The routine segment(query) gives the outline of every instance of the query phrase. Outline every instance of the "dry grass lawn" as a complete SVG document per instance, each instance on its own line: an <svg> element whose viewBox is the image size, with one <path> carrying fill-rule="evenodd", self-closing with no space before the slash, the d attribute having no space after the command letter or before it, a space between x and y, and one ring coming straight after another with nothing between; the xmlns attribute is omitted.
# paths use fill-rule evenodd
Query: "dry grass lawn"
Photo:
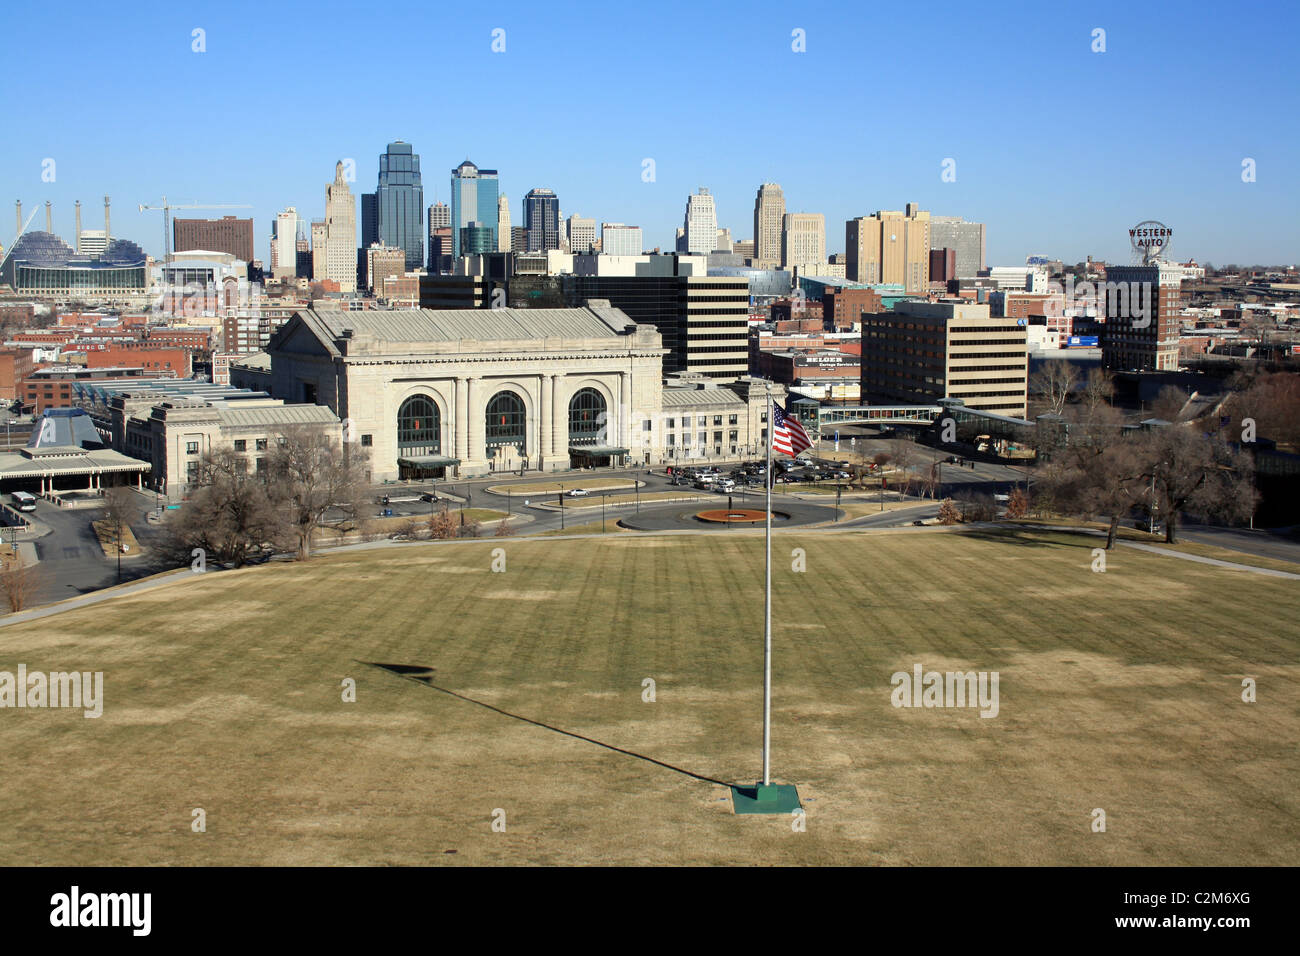
<svg viewBox="0 0 1300 956"><path fill-rule="evenodd" d="M1052 533L790 532L776 538L774 768L777 780L797 783L807 811L807 833L793 833L788 818L732 815L726 782L752 783L759 772L762 642L762 535L608 536L581 540L505 539L406 545L183 578L183 583L0 630L0 670L103 670L106 702L99 720L68 710L3 710L6 784L0 794L0 864L836 864L1293 865L1300 861L1298 583L1124 550L1109 555L1106 574L1090 572L1092 541ZM1000 714L985 720L973 709L894 709L889 676L913 667L1000 672ZM528 722L522 717L655 759L681 772ZM1241 702L1242 677L1258 680L1258 703ZM786 556L805 547L808 573L792 573ZM401 676L359 660L431 669ZM1090 832L1092 809L1106 809L1107 832ZM192 809L206 810L207 833L191 832ZM507 571L491 572L493 548L505 548ZM341 701L343 679L356 680L356 703ZM642 702L643 679L657 682L657 702ZM506 832L493 832L494 810L505 810Z"/></svg>

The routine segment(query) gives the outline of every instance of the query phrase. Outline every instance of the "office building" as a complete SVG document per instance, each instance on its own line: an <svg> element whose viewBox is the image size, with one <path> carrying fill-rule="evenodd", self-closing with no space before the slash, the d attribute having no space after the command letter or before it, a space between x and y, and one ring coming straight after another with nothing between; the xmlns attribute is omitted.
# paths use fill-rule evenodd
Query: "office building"
<svg viewBox="0 0 1300 956"><path fill-rule="evenodd" d="M785 217L785 203L782 188L774 183L764 183L759 187L756 197L754 211L754 248L750 255L755 261L755 265L761 268L775 268L782 263L782 236Z"/></svg>
<svg viewBox="0 0 1300 956"><path fill-rule="evenodd" d="M861 397L871 403L931 404L945 397L961 399L967 407L1022 419L1027 413L1028 346L1025 320L991 317L988 305L951 302L897 301L891 311L862 315L862 356Z"/></svg>
<svg viewBox="0 0 1300 956"><path fill-rule="evenodd" d="M462 164L452 170L450 210L454 259L464 254L460 247L461 230L473 223L490 225L494 232L493 248L497 246L495 236L500 212L498 175L496 170L481 170L467 158Z"/></svg>
<svg viewBox="0 0 1300 956"><path fill-rule="evenodd" d="M298 274L297 251L296 241L299 229L299 221L296 208L291 206L279 213L273 224L270 261L273 278L277 280L294 278Z"/></svg>
<svg viewBox="0 0 1300 956"><path fill-rule="evenodd" d="M951 249L955 251L955 275L948 278L975 277L986 267L986 227L984 223L966 222L960 217L932 216L930 220L930 249Z"/></svg>
<svg viewBox="0 0 1300 956"><path fill-rule="evenodd" d="M1176 264L1159 261L1150 265L1136 266L1107 266L1105 283L1099 284L1105 295L1105 323L1099 328L1103 367L1114 370L1169 371L1178 370L1180 328L1179 309L1182 268Z"/></svg>
<svg viewBox="0 0 1300 956"><path fill-rule="evenodd" d="M323 231L324 255L320 260L313 257L313 273L316 280L329 280L338 284L340 293L351 293L357 290L356 259L357 238L355 201L345 178L343 161L337 161L334 180L326 186L326 214ZM313 233L313 249L317 239Z"/></svg>
<svg viewBox="0 0 1300 956"><path fill-rule="evenodd" d="M503 194L498 196L498 210L496 223L497 251L506 252L511 251L511 220L507 196Z"/></svg>
<svg viewBox="0 0 1300 956"><path fill-rule="evenodd" d="M405 250L376 243L367 250L367 273L370 283L369 288L372 294L382 295L384 288L384 280L390 276L401 276L407 271L405 267Z"/></svg>
<svg viewBox="0 0 1300 956"><path fill-rule="evenodd" d="M582 217L575 215L566 219L566 228L570 250L574 254L589 254L595 251L597 242L596 223L595 219Z"/></svg>
<svg viewBox="0 0 1300 956"><path fill-rule="evenodd" d="M227 253L246 263L252 262L254 254L254 241L253 222L251 218L244 219L233 216L224 216L217 220L173 218L173 247L176 252L196 250Z"/></svg>
<svg viewBox="0 0 1300 956"><path fill-rule="evenodd" d="M461 256L471 256L480 255L496 251L496 232L495 227L484 223L472 222L460 230L460 244Z"/></svg>
<svg viewBox="0 0 1300 956"><path fill-rule="evenodd" d="M601 252L605 255L626 256L641 255L644 250L643 246L642 229L637 226L628 226L622 223L603 223L601 229Z"/></svg>
<svg viewBox="0 0 1300 956"><path fill-rule="evenodd" d="M424 264L424 205L419 155L414 153L411 145L401 141L388 144L387 151L379 156L379 175L376 193L377 239L386 246L404 249L407 269L419 269Z"/></svg>
<svg viewBox="0 0 1300 956"><path fill-rule="evenodd" d="M559 221L560 212L558 198L554 192L547 188L534 188L527 193L523 201L524 224L527 235L527 251L537 252L560 248Z"/></svg>
<svg viewBox="0 0 1300 956"><path fill-rule="evenodd" d="M956 250L951 248L932 248L930 252L930 283L945 283L958 278L956 268Z"/></svg>
<svg viewBox="0 0 1300 956"><path fill-rule="evenodd" d="M825 218L823 214L787 213L783 219L781 232L780 263L783 269L798 268L803 271L826 263Z"/></svg>
<svg viewBox="0 0 1300 956"><path fill-rule="evenodd" d="M706 188L700 188L696 194L689 197L687 205L682 234L682 244L686 253L707 255L715 249L718 230L714 199Z"/></svg>
<svg viewBox="0 0 1300 956"><path fill-rule="evenodd" d="M899 284L910 294L928 293L930 240L929 231L929 214L910 202L904 211L879 211L869 216L850 220L846 223L847 277L850 281L872 285L883 284Z"/></svg>

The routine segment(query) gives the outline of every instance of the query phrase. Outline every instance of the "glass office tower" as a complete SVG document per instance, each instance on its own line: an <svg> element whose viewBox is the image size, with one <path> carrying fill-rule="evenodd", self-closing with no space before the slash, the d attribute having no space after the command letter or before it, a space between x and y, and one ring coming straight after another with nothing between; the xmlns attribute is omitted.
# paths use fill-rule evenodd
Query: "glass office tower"
<svg viewBox="0 0 1300 956"><path fill-rule="evenodd" d="M462 250L462 230L474 223L491 229L493 243L496 243L499 187L497 170L481 170L468 160L452 170L451 187L451 223L453 242L453 256L458 257L467 253Z"/></svg>
<svg viewBox="0 0 1300 956"><path fill-rule="evenodd" d="M524 199L524 215L528 252L538 252L560 248L559 235L559 205L558 198L552 190L545 188L534 188L527 193Z"/></svg>
<svg viewBox="0 0 1300 956"><path fill-rule="evenodd" d="M378 239L385 245L405 250L405 268L412 271L424 265L424 201L418 155L413 153L412 145L399 141L388 145L386 153L381 153L376 201ZM363 239L364 235L364 206L363 202Z"/></svg>

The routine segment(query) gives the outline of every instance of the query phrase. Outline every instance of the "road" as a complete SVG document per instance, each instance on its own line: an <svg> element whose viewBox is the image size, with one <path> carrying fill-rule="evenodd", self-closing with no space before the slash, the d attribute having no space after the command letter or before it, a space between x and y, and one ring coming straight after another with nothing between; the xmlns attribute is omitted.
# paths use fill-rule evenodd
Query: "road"
<svg viewBox="0 0 1300 956"><path fill-rule="evenodd" d="M32 604L43 604L64 599L115 585L118 581L117 561L106 556L91 526L102 514L102 508L64 509L40 498L34 518L49 529L48 533L33 540L39 562L38 583ZM138 493L132 500L137 506L138 517L131 520L130 525L139 542L147 549L148 543L157 533L156 527L148 524L144 516L152 507L152 498ZM161 570L145 555L137 557L124 557L121 566L123 582Z"/></svg>

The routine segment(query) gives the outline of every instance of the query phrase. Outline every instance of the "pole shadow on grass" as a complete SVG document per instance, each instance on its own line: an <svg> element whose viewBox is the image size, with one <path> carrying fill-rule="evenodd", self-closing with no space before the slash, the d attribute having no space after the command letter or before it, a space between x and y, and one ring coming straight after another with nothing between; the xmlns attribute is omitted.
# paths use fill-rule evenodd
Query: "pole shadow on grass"
<svg viewBox="0 0 1300 956"><path fill-rule="evenodd" d="M354 659L357 663L383 670L460 700L471 703L507 717L659 766L698 780L728 787L734 786L723 781L690 771L646 755L632 751L505 710L490 704L437 685L432 682L433 668L421 665L384 663Z"/></svg>

